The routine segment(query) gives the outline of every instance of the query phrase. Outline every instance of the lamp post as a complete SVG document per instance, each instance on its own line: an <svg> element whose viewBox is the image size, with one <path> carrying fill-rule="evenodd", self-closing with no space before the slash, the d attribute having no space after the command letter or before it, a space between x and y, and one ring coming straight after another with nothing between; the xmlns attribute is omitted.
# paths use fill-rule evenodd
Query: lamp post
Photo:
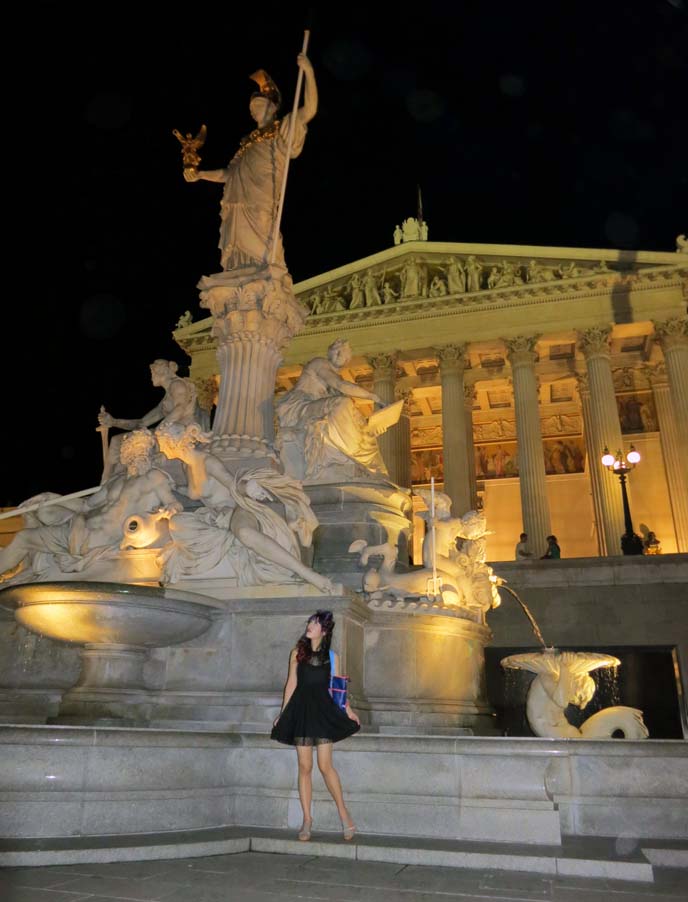
<svg viewBox="0 0 688 902"><path fill-rule="evenodd" d="M623 555L643 555L643 545L641 537L634 532L630 510L626 486L627 475L641 459L639 452L631 445L628 454L624 457L620 449L613 456L606 446L601 461L604 466L619 477L622 493L625 528L625 532L621 538L621 547Z"/></svg>

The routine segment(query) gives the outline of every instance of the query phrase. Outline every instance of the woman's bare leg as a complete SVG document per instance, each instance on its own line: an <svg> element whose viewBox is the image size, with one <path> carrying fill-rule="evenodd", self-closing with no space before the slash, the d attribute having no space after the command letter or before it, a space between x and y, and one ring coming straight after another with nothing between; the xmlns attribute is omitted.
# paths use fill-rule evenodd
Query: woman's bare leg
<svg viewBox="0 0 688 902"><path fill-rule="evenodd" d="M333 749L331 743L317 745L317 756L318 766L328 790L330 793L336 805L342 824L346 828L353 828L353 822L344 801L341 783L337 772L333 765L332 758Z"/></svg>
<svg viewBox="0 0 688 902"><path fill-rule="evenodd" d="M299 797L303 813L303 824L301 834L310 833L310 829L312 821L311 809L312 797L312 785L313 751L312 746L296 746L298 762L298 785Z"/></svg>

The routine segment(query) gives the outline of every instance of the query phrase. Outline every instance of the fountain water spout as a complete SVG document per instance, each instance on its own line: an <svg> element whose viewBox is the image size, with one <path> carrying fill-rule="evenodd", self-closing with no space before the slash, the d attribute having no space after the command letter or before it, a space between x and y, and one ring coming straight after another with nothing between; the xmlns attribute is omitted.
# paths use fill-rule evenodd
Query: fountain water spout
<svg viewBox="0 0 688 902"><path fill-rule="evenodd" d="M513 589L508 586L505 579L501 577L496 577L495 581L496 587L504 589L515 598L521 607L529 621L536 637L546 652L553 652L555 648L547 646L540 629L528 607Z"/></svg>

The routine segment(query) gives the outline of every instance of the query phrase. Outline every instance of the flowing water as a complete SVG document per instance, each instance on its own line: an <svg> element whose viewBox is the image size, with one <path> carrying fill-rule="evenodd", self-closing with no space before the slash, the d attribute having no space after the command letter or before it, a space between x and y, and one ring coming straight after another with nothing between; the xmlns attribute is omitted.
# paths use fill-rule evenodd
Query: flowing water
<svg viewBox="0 0 688 902"><path fill-rule="evenodd" d="M548 647L545 641L538 625L528 607L522 600L515 591L510 588L509 586L502 582L499 586L500 589L504 589L512 595L521 606L530 623L536 637L546 651Z"/></svg>

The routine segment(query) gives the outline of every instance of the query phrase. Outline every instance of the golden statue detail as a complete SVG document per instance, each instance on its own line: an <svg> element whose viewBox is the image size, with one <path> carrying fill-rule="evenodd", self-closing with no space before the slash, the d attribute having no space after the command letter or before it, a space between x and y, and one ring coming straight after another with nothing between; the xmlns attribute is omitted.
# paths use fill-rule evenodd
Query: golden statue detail
<svg viewBox="0 0 688 902"><path fill-rule="evenodd" d="M183 166L185 170L190 169L196 170L201 161L201 158L198 152L205 142L207 131L206 125L204 123L195 137L188 131L184 137L176 128L172 132L182 145L181 149L182 153Z"/></svg>

